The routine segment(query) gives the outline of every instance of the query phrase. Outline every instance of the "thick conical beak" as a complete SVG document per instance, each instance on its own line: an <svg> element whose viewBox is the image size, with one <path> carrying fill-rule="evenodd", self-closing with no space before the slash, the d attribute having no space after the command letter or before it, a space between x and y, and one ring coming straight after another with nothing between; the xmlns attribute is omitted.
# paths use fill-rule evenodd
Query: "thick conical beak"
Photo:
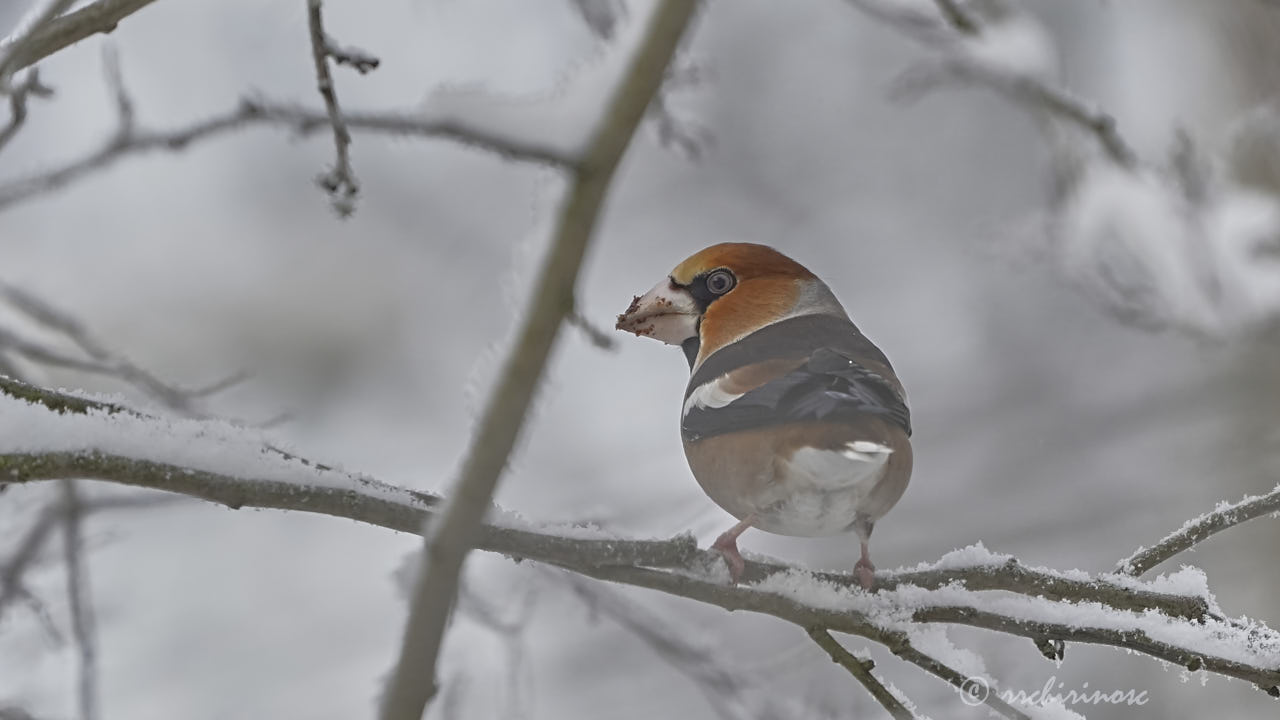
<svg viewBox="0 0 1280 720"><path fill-rule="evenodd" d="M668 279L661 282L643 296L635 297L625 312L618 316L616 328L633 333L639 336L650 337L672 345L681 345L687 340L697 336L697 324L700 314L691 294Z"/></svg>

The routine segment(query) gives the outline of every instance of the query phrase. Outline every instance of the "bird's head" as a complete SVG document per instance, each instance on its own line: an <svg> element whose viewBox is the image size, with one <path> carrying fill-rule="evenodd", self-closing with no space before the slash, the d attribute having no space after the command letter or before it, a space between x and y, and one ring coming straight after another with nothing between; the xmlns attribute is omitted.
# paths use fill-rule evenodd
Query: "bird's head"
<svg viewBox="0 0 1280 720"><path fill-rule="evenodd" d="M692 369L720 348L770 324L794 316L820 313L846 317L844 310L826 285L805 267L771 247L747 243L723 243L704 248L677 265L667 277L642 296L635 297L627 310L618 317L616 328L683 348Z"/></svg>

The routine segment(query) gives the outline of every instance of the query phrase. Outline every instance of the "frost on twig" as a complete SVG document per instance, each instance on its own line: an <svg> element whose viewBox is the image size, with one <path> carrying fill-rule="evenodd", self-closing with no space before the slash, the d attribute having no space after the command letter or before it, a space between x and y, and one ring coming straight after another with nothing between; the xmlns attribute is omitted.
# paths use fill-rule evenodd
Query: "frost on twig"
<svg viewBox="0 0 1280 720"><path fill-rule="evenodd" d="M1249 496L1235 503L1221 503L1212 511L1187 521L1180 529L1170 534L1150 548L1140 548L1128 557L1118 562L1116 572L1134 576L1140 576L1166 560L1190 549L1199 543L1220 532L1252 519L1280 511L1280 485L1265 495Z"/></svg>
<svg viewBox="0 0 1280 720"><path fill-rule="evenodd" d="M323 25L322 0L307 0L309 33L318 90L324 103L333 134L336 154L335 163L331 169L317 178L317 183L329 194L333 208L340 217L348 217L354 210L359 185L350 162L351 135L339 104L328 62L331 57L337 64L350 65L363 75L379 65L378 59L360 50L340 48L325 32Z"/></svg>

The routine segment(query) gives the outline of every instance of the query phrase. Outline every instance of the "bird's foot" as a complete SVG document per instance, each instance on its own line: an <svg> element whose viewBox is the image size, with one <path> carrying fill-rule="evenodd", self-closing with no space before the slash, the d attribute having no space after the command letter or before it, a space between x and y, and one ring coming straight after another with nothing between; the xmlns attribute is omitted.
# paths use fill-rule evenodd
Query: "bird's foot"
<svg viewBox="0 0 1280 720"><path fill-rule="evenodd" d="M864 590L871 590L874 585L874 578L875 568L868 558L862 558L855 564L854 573L860 584Z"/></svg>
<svg viewBox="0 0 1280 720"><path fill-rule="evenodd" d="M728 568L732 584L737 584L745 571L745 561L742 557L736 545L736 534L732 535L727 532L722 535L711 545L711 549L721 554Z"/></svg>

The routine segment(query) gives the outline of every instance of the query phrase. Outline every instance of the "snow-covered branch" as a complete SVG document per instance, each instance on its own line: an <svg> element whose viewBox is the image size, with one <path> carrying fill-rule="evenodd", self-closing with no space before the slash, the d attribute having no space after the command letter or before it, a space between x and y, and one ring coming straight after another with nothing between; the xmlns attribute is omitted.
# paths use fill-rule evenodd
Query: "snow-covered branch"
<svg viewBox="0 0 1280 720"><path fill-rule="evenodd" d="M932 648L923 656L921 634L930 625L966 625L1030 639L1099 644L1136 652L1195 671L1202 670L1247 681L1280 695L1280 633L1247 619L1227 619L1211 597L1203 573L1191 567L1149 582L1126 576L1027 568L977 546L954 552L931 565L882 574L875 593L863 592L850 575L812 572L774 563L749 562L745 585L729 585L717 554L698 549L690 535L666 540L632 540L581 527L537 526L492 508L487 523L479 526L474 547L552 565L586 576L656 590L725 608L771 615L802 627L862 636L923 667L934 661L959 673L970 672ZM442 501L436 496L403 489L275 449L260 433L216 422L152 417L109 401L38 388L0 378L0 479L9 484L75 478L96 479L184 494L235 507L275 508L334 515L406 532L422 533L424 521L440 512ZM1203 614L1187 616L1188 608L1205 607ZM1249 516L1264 514L1245 502ZM929 672L951 677L937 666Z"/></svg>
<svg viewBox="0 0 1280 720"><path fill-rule="evenodd" d="M1139 577L1156 566L1218 533L1252 519L1280 512L1280 484L1270 492L1264 495L1246 497L1235 503L1221 503L1213 511L1187 521L1180 529L1172 533L1150 548L1140 548L1132 554L1118 563L1116 572Z"/></svg>

